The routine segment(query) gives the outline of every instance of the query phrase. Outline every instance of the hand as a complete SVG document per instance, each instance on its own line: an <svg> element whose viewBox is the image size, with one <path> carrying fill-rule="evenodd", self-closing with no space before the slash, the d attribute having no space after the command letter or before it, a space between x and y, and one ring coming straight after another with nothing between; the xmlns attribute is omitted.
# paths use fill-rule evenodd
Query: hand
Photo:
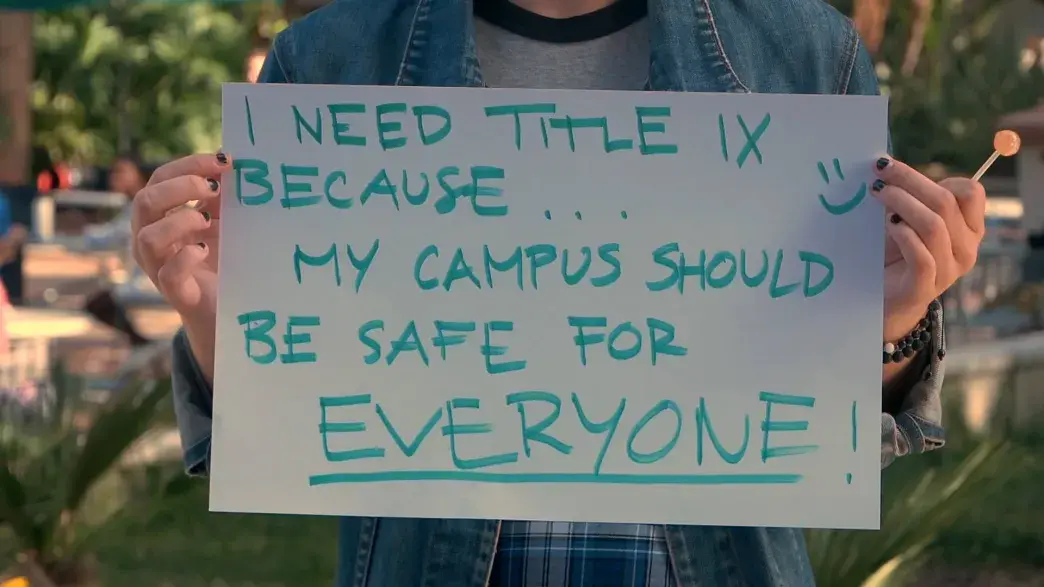
<svg viewBox="0 0 1044 587"><path fill-rule="evenodd" d="M217 255L219 231L219 214L220 174L230 168L230 159L222 154L201 154L182 158L163 165L154 172L147 186L136 195L132 202L132 236L134 258L165 298L180 315L194 355L208 381L213 379L217 283ZM195 208L186 205L192 201L198 201Z"/></svg>
<svg viewBox="0 0 1044 587"><path fill-rule="evenodd" d="M979 247L985 232L985 191L981 183L961 178L950 178L937 183L903 163L883 157L877 164L878 180L874 182L871 192L885 205L887 213L886 230L888 236L885 257L885 341L894 341L906 335L926 313L928 305L975 265Z"/></svg>

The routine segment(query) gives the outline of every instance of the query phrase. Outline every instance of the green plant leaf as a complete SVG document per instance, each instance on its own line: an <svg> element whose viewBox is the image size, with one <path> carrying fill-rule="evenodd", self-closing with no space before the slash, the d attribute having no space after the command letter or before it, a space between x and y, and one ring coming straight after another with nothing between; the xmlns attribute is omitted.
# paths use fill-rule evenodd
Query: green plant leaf
<svg viewBox="0 0 1044 587"><path fill-rule="evenodd" d="M902 459L884 474L882 530L877 532L815 530L808 533L809 552L819 586L824 587L848 587L860 585L888 586L905 584L927 559L931 547L954 522L974 511L1017 475L1024 461L1022 454L1007 443L986 442L959 461L947 460L937 467L925 463L926 456Z"/></svg>
<svg viewBox="0 0 1044 587"><path fill-rule="evenodd" d="M64 361L56 361L50 371L51 381L55 391L56 402L54 408L56 416L54 424L59 430L67 424L65 419L69 413L68 407L74 404L80 397L82 389L82 381L70 374L65 367Z"/></svg>
<svg viewBox="0 0 1044 587"><path fill-rule="evenodd" d="M137 384L118 392L109 405L99 413L88 434L76 461L64 482L62 505L65 510L76 511L93 484L114 465L125 451L147 431L161 401L167 396L171 388L169 379L150 382L145 385Z"/></svg>
<svg viewBox="0 0 1044 587"><path fill-rule="evenodd" d="M60 498L61 483L68 475L70 466L78 452L77 440L79 435L75 429L64 430L59 428L37 440L38 445L28 450L25 456L26 463L19 468L20 479L24 487L27 498L26 510L33 522L36 533L33 542L32 549L38 551L43 558L48 558L61 525L63 508Z"/></svg>
<svg viewBox="0 0 1044 587"><path fill-rule="evenodd" d="M11 528L21 543L22 549L34 549L40 545L42 532L33 522L29 514L27 506L26 490L22 483L11 470L9 462L4 458L0 463L0 523L7 523Z"/></svg>

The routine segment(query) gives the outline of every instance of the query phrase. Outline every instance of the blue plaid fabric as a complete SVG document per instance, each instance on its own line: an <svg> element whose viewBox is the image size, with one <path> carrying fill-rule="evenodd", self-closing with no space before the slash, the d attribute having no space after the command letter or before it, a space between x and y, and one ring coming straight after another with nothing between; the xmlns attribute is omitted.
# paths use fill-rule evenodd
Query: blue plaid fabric
<svg viewBox="0 0 1044 587"><path fill-rule="evenodd" d="M548 522L503 521L489 587L676 587L662 525Z"/></svg>

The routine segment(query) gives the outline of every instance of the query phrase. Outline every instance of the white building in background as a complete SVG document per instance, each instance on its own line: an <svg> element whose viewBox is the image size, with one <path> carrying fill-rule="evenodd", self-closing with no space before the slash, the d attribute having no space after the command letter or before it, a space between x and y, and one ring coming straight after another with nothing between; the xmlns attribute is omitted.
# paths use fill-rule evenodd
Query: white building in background
<svg viewBox="0 0 1044 587"><path fill-rule="evenodd" d="M1017 191L1023 202L1023 225L1030 233L1044 232L1044 105L1030 110L1014 113L1004 117L998 123L999 127L1013 129L1021 135L1023 143L1022 148L1017 156Z"/></svg>
<svg viewBox="0 0 1044 587"><path fill-rule="evenodd" d="M1041 105L1032 109L1010 114L998 121L998 128L1010 128L1022 135L1023 147L1017 157L1016 166L1017 172L1016 191L1023 204L1022 226L1031 233L1044 233L1044 96L1041 96ZM1002 26L1013 32L1016 39L1021 39L1025 48L1024 65L1044 67L1044 3L1040 0L1009 0Z"/></svg>

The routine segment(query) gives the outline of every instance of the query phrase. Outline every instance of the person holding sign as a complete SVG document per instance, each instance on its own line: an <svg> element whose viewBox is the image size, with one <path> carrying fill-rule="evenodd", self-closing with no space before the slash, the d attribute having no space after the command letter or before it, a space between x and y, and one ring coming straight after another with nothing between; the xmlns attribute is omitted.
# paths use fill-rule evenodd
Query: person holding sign
<svg viewBox="0 0 1044 587"><path fill-rule="evenodd" d="M263 68L259 83L445 86L653 91L816 94L878 94L874 65L847 19L819 0L441 0L339 0L298 21L280 35ZM814 584L801 530L782 528L342 517L338 587L618 587L805 586ZM935 449L943 444L939 398L943 368L942 312L937 297L973 266L984 230L985 193L979 182L954 178L938 183L884 154L865 172L877 175L867 191L887 208L882 351L881 467L900 456ZM174 346L175 399L188 473L198 475L210 473L217 282L217 249L221 223L218 201L232 190L218 181L235 164L226 153L187 156L161 167L134 201L135 257L184 320ZM818 344L830 345L830 331L819 341L794 341L814 355ZM841 215L850 204L824 201L825 209ZM739 157L761 157L752 147ZM821 162L820 171L828 182L830 170ZM198 199L199 208L183 207Z"/></svg>

